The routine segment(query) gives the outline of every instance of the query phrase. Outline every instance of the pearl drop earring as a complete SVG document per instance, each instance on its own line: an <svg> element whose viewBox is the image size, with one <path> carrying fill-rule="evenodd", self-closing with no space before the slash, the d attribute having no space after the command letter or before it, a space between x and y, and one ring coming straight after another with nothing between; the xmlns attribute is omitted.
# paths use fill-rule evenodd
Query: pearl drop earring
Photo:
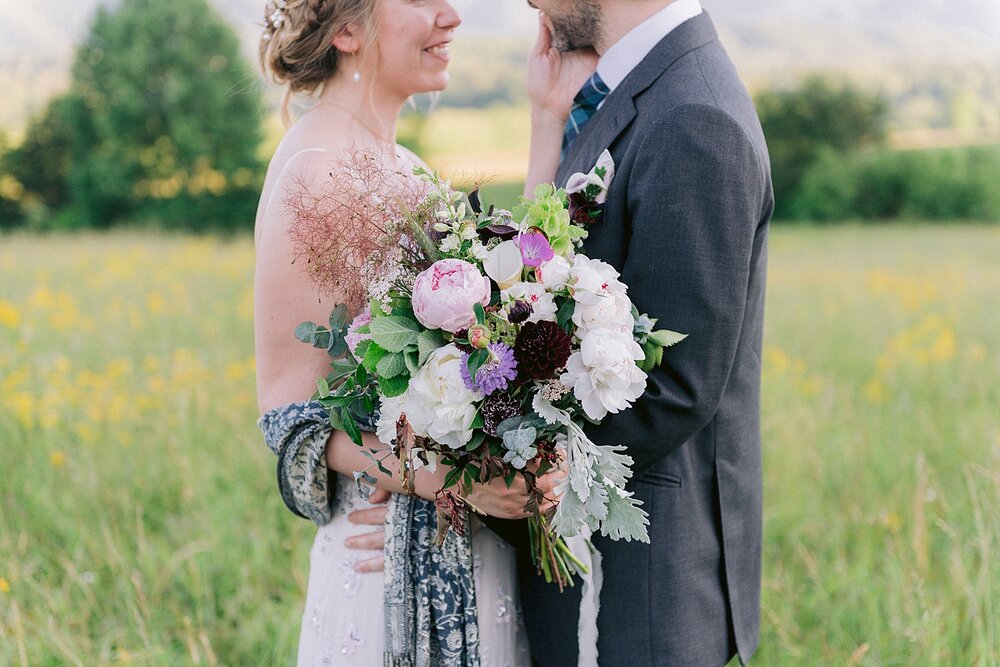
<svg viewBox="0 0 1000 667"><path fill-rule="evenodd" d="M361 82L361 74L357 67L357 59L356 52L352 54L352 58L354 65L354 71L352 76L352 80L356 83Z"/></svg>

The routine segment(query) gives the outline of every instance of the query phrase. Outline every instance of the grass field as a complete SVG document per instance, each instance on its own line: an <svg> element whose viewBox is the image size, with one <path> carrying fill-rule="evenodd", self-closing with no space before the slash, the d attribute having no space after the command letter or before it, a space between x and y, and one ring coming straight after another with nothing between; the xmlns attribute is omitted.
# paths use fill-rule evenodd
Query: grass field
<svg viewBox="0 0 1000 667"><path fill-rule="evenodd" d="M0 665L288 665L293 661L313 526L286 513L273 484L273 459L256 430L252 335L252 248L249 240L120 234L0 239ZM772 235L766 346L764 351L765 571L760 665L991 665L1000 660L1000 229L984 227L903 226L883 228L776 229Z"/></svg>

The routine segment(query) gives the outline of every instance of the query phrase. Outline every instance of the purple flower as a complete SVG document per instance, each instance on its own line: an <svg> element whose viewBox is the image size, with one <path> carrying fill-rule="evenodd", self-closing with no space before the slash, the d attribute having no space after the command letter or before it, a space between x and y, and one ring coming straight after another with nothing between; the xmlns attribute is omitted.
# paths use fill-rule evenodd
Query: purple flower
<svg viewBox="0 0 1000 667"><path fill-rule="evenodd" d="M508 419L522 415L523 412L520 401L509 394L501 393L495 393L484 400L481 407L481 412L484 423L483 429L487 434L495 436L499 425Z"/></svg>
<svg viewBox="0 0 1000 667"><path fill-rule="evenodd" d="M546 236L540 231L531 231L520 234L517 238L517 242L521 253L523 264L527 266L536 267L544 262L552 259L555 253Z"/></svg>
<svg viewBox="0 0 1000 667"><path fill-rule="evenodd" d="M466 387L471 391L475 391L485 395L489 395L499 390L506 390L510 382L517 377L517 363L515 359L513 349L502 343L491 343L488 348L490 355L488 359L477 371L475 381L471 377L468 366L469 354L465 355L461 368L461 373Z"/></svg>

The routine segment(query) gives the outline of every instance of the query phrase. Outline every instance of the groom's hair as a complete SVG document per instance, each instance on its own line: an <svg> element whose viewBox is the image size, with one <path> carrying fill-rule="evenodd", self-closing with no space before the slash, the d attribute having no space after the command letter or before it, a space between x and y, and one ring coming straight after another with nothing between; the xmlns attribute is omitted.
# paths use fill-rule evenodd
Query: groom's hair
<svg viewBox="0 0 1000 667"><path fill-rule="evenodd" d="M375 42L377 0L288 0L283 8L274 0L269 0L265 5L264 29L259 48L259 56L263 73L274 82L287 87L282 106L282 117L288 122L288 102L291 94L303 92L312 93L337 72L341 60L340 53L332 44L334 37L350 24L362 26L364 49Z"/></svg>

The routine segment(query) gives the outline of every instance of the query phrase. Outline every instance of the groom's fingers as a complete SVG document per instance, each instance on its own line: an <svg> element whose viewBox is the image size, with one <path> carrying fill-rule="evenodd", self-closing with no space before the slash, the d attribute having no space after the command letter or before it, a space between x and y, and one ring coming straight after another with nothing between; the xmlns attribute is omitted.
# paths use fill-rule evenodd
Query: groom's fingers
<svg viewBox="0 0 1000 667"><path fill-rule="evenodd" d="M361 525L383 525L388 513L388 508L384 506L375 508L353 511L347 516L350 523Z"/></svg>
<svg viewBox="0 0 1000 667"><path fill-rule="evenodd" d="M353 536L344 541L348 549L354 550L371 551L380 551L384 549L385 541L385 533L383 529L369 534L358 535Z"/></svg>
<svg viewBox="0 0 1000 667"><path fill-rule="evenodd" d="M372 491L368 500L369 504L377 505L387 503L391 496L391 492L383 489L376 488Z"/></svg>
<svg viewBox="0 0 1000 667"><path fill-rule="evenodd" d="M359 573L368 573L384 571L384 556L379 556L377 557L357 562L354 566L354 570Z"/></svg>
<svg viewBox="0 0 1000 667"><path fill-rule="evenodd" d="M541 54L547 53L552 48L552 37L550 23L546 14L540 12L539 17L539 32L536 44L536 51Z"/></svg>

